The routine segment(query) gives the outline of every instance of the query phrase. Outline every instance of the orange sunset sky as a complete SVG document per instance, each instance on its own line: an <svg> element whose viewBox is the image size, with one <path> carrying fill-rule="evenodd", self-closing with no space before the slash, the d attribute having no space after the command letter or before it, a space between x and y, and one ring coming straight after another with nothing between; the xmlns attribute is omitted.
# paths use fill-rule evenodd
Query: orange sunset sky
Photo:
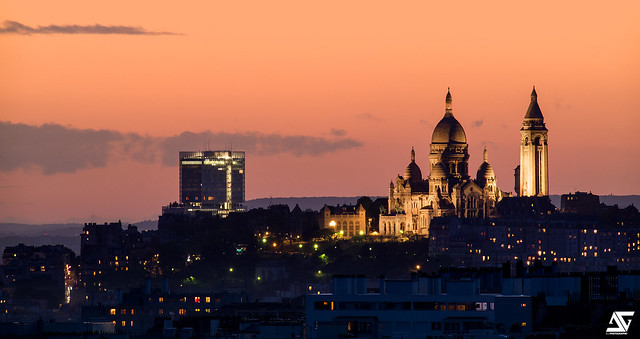
<svg viewBox="0 0 640 339"><path fill-rule="evenodd" d="M444 113L446 88L451 86L454 114L465 129L470 148L470 174L474 177L485 145L502 191L513 192L513 170L519 163L519 131L533 84L549 131L550 188L552 195L582 190L600 194L640 194L640 140L637 134L640 123L640 1L626 1L188 1L3 1L0 5L0 222L137 221L157 217L162 205L178 199L177 150L223 149L226 144L247 152L246 198L301 196L386 196L390 179L404 172L412 145L424 176L428 175L428 147L433 129Z"/></svg>

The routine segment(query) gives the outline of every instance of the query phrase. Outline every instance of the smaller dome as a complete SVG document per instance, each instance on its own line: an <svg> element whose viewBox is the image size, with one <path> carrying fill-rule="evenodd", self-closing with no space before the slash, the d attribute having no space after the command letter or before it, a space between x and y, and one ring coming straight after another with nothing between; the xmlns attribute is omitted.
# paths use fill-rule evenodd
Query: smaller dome
<svg viewBox="0 0 640 339"><path fill-rule="evenodd" d="M405 180L409 180L411 182L420 181L422 180L422 176L421 171L419 167L415 162L415 152L412 146L411 155L411 161L409 165L407 167L405 171L404 178Z"/></svg>
<svg viewBox="0 0 640 339"><path fill-rule="evenodd" d="M495 173L492 167L489 163L485 162L483 162L478 169L477 174L477 178L479 181L482 177L484 179L495 178Z"/></svg>
<svg viewBox="0 0 640 339"><path fill-rule="evenodd" d="M495 173L492 167L488 162L488 155L486 146L483 151L483 162L480 166L477 171L476 181L481 187L485 186L488 179L495 179Z"/></svg>
<svg viewBox="0 0 640 339"><path fill-rule="evenodd" d="M431 171L430 177L433 178L442 178L446 177L446 171L444 168L443 164L439 162L435 165L433 167Z"/></svg>
<svg viewBox="0 0 640 339"><path fill-rule="evenodd" d="M418 165L413 161L407 166L407 167L405 171L404 178L406 180L412 181L417 181L422 180L422 176L421 171Z"/></svg>

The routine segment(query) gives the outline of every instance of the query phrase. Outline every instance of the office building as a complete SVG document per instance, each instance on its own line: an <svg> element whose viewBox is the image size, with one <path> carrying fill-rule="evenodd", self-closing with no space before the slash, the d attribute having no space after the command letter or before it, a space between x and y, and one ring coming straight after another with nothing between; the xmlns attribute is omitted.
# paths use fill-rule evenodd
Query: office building
<svg viewBox="0 0 640 339"><path fill-rule="evenodd" d="M180 203L195 207L199 207L204 209L235 210L240 208L245 198L245 153L241 151L222 151L186 152L179 153L180 181Z"/></svg>

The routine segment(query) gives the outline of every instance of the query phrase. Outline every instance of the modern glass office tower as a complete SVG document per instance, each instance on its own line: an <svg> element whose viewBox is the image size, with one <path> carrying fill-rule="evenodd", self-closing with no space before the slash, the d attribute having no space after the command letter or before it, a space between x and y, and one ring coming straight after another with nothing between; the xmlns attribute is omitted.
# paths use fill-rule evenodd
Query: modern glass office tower
<svg viewBox="0 0 640 339"><path fill-rule="evenodd" d="M227 210L235 210L241 208L245 198L245 151L207 151L197 152L181 151L179 155L180 177L180 203L207 208Z"/></svg>

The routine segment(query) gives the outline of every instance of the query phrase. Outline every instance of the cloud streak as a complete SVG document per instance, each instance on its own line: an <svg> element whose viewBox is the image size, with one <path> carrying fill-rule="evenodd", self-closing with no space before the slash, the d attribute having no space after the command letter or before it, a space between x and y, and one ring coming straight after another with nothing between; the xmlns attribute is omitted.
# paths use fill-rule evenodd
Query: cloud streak
<svg viewBox="0 0 640 339"><path fill-rule="evenodd" d="M346 135L347 133L347 131L343 129L339 129L333 128L331 130L331 134L335 136L341 137Z"/></svg>
<svg viewBox="0 0 640 339"><path fill-rule="evenodd" d="M222 145L231 144L235 150L243 150L254 156L285 154L297 157L304 156L320 156L326 154L359 147L363 144L355 139L338 136L327 138L313 136L269 134L256 132L234 133L208 131L199 133L187 132L167 137L153 137L132 133L125 133L109 130L80 129L54 124L35 126L0 121L0 173L20 169L28 170L39 169L45 174L72 173L82 169L106 167L110 161L134 161L144 163L160 163L165 166L177 166L178 151L206 149L206 145Z"/></svg>
<svg viewBox="0 0 640 339"><path fill-rule="evenodd" d="M145 28L137 26L106 26L98 24L90 25L53 25L33 27L25 25L15 21L5 20L0 26L0 34L17 34L21 35L44 34L104 34L127 35L179 35L181 34L170 32L161 32L147 31Z"/></svg>
<svg viewBox="0 0 640 339"><path fill-rule="evenodd" d="M363 120L378 121L382 121L385 120L381 118L376 116L375 115L368 112L366 112L356 115L357 118Z"/></svg>

